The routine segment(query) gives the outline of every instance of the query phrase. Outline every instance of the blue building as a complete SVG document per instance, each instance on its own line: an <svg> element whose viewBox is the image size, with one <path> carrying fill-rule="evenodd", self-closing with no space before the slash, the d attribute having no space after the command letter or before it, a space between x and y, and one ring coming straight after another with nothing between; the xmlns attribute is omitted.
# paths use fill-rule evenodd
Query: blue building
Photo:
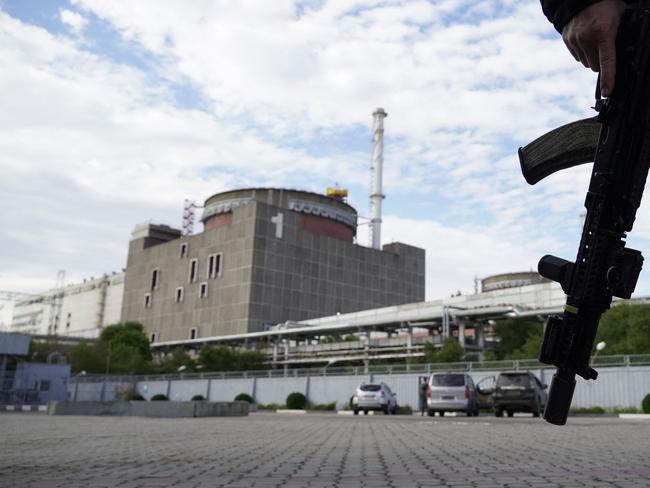
<svg viewBox="0 0 650 488"><path fill-rule="evenodd" d="M66 400L68 396L67 385L70 375L70 365L66 364L34 363L26 362L25 359L29 353L30 336L25 335L0 333L0 404L18 405L25 404L45 404L50 400Z"/></svg>

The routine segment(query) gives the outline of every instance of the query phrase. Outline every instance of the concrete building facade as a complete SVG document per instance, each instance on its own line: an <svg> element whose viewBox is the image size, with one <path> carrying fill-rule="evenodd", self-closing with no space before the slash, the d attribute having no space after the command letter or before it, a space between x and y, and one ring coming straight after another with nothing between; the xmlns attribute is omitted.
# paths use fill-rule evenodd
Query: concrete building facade
<svg viewBox="0 0 650 488"><path fill-rule="evenodd" d="M122 320L135 320L144 324L153 342L263 331L273 324L290 320L298 321L323 316L424 300L424 250L401 243L386 244L381 251L354 244L358 216L353 207L342 201L315 193L294 190L255 188L216 194L206 201L202 218L204 232L190 236L181 236L180 231L164 226L149 224L136 227L129 247L122 314Z"/></svg>
<svg viewBox="0 0 650 488"><path fill-rule="evenodd" d="M59 289L52 289L14 303L12 319L9 330L16 333L42 335L54 335L91 338L98 337L104 326L119 322L121 312L124 287L124 272L115 272L98 278L89 278L81 283L71 284Z"/></svg>

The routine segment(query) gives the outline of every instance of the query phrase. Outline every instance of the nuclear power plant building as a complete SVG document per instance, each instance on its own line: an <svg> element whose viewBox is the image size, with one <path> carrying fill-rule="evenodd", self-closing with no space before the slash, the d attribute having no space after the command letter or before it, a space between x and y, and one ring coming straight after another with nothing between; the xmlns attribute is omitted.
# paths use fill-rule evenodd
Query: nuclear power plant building
<svg viewBox="0 0 650 488"><path fill-rule="evenodd" d="M424 300L425 280L425 250L401 243L391 243L378 250L354 244L357 227L357 211L342 199L305 191L281 189L255 188L230 191L214 195L206 200L202 216L203 232L183 237L181 231L164 225L146 224L137 226L130 241L125 280L121 320L141 321L154 343L263 331L271 325Z"/></svg>

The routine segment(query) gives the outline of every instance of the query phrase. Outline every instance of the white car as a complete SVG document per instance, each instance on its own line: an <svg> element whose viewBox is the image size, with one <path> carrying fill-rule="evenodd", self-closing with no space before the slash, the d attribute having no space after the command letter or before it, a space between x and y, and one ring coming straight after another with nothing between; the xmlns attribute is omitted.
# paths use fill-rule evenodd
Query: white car
<svg viewBox="0 0 650 488"><path fill-rule="evenodd" d="M397 403L396 396L385 383L373 384L367 384L363 383L357 389L355 394L352 398L352 407L354 415L358 415L359 411L363 411L366 416L369 411L383 411L386 415L391 414L395 414L397 410Z"/></svg>

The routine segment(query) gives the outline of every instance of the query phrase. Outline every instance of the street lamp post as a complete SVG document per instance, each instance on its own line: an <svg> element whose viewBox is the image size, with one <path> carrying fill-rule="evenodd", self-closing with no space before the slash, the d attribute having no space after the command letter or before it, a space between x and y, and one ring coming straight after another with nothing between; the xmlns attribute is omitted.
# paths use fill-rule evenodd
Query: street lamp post
<svg viewBox="0 0 650 488"><path fill-rule="evenodd" d="M111 342L109 340L108 345L108 351L106 363L105 377L102 390L101 399L102 401L106 401L107 393L107 388L108 378L110 371L111 346Z"/></svg>
<svg viewBox="0 0 650 488"><path fill-rule="evenodd" d="M592 358L592 364L600 351L604 350L606 346L606 342L602 341L596 344L596 351L593 357Z"/></svg>

